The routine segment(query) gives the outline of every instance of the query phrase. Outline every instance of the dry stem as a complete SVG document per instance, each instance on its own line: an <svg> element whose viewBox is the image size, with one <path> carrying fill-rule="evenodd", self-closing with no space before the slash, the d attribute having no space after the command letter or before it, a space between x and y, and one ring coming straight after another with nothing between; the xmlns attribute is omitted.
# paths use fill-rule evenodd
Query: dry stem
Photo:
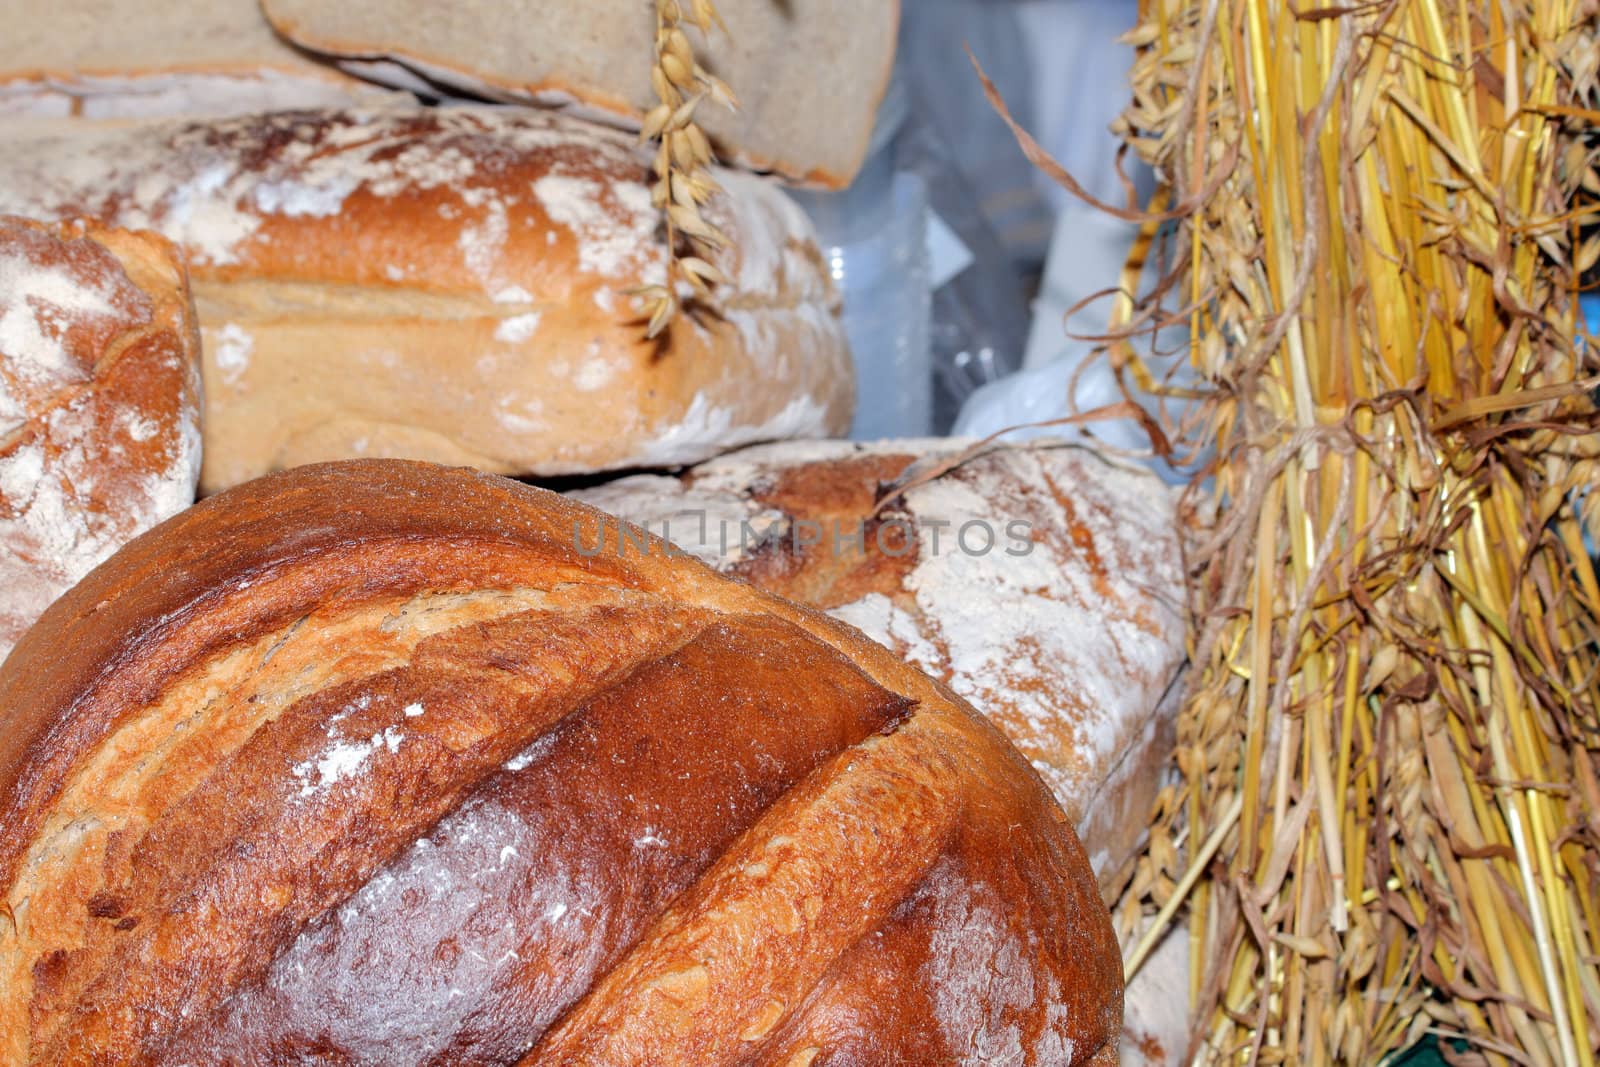
<svg viewBox="0 0 1600 1067"><path fill-rule="evenodd" d="M653 203L663 214L668 254L666 283L646 286L632 292L643 301L648 318L647 338L659 336L677 314L686 295L712 302L714 288L727 280L710 259L728 240L699 210L720 188L706 170L714 160L710 142L694 117L705 98L733 109L738 104L727 85L703 68L696 59L685 28L691 24L708 36L712 25L723 26L711 0L656 0L655 60L650 77L659 104L644 118L640 140L658 142L652 166L656 181L652 188Z"/></svg>

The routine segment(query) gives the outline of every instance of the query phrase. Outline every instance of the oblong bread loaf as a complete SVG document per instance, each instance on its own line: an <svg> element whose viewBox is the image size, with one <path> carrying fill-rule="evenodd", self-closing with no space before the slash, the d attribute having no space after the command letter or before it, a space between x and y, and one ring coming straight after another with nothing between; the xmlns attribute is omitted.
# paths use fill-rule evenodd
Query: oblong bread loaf
<svg viewBox="0 0 1600 1067"><path fill-rule="evenodd" d="M81 215L162 232L187 256L204 336L206 403L204 490L210 492L276 469L322 460L383 456L470 465L497 473L550 475L690 463L745 443L843 431L853 405L853 373L829 278L805 215L775 186L750 176L719 171L726 192L706 207L707 216L731 238L718 308L683 314L663 337L649 342L629 290L665 280L666 242L650 198L648 169L627 135L531 108L420 108L289 112L214 121L25 124L0 131L0 210L43 217Z"/></svg>
<svg viewBox="0 0 1600 1067"><path fill-rule="evenodd" d="M462 0L447 5L418 0L264 0L265 13L285 36L308 49L353 59L365 75L383 77L398 65L434 84L508 100L573 106L587 114L634 124L657 103L650 80L656 19L653 4L636 0ZM803 183L837 188L848 184L863 162L894 62L899 14L899 0L716 0L728 32L713 31L708 42L692 31L697 60L731 85L741 104L737 112L707 103L696 116L728 159ZM414 87L416 79L401 77L394 83Z"/></svg>

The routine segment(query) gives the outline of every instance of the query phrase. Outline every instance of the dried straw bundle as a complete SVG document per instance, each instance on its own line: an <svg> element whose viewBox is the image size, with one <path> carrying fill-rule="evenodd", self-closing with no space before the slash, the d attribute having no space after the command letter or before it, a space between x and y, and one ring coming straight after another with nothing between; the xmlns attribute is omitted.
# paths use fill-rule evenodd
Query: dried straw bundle
<svg viewBox="0 0 1600 1067"><path fill-rule="evenodd" d="M1597 351L1574 340L1577 278L1600 254L1583 206L1600 193L1594 127L1600 20L1594 0L1393 0L1318 8L1268 0L1147 0L1136 32L1135 101L1120 132L1164 177L1160 221L1176 219L1173 274L1144 303L1123 302L1113 360L1134 379L1150 384L1130 338L1164 321L1188 321L1202 402L1176 438L1217 456L1189 497L1205 523L1192 557L1195 673L1179 730L1182 789L1165 798L1128 908L1190 909L1197 1051L1213 1062L1373 1063L1431 1030L1466 1037L1477 1056L1498 1063L1594 1065L1600 1034L1600 588L1581 543L1580 508L1600 520L1600 427L1592 397ZM1185 874L1176 857L1184 832L1200 858Z"/></svg>

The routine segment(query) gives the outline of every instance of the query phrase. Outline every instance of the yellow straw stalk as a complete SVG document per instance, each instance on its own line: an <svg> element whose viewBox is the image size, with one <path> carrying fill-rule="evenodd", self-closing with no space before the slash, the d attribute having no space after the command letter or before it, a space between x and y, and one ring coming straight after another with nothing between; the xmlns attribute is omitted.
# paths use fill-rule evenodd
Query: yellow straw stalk
<svg viewBox="0 0 1600 1067"><path fill-rule="evenodd" d="M1600 426L1592 396L1600 359L1579 337L1575 289L1600 252L1591 228L1600 138L1594 134L1599 18L1594 0L1401 0L1319 6L1267 0L1147 0L1136 32L1135 98L1120 131L1158 169L1179 224L1163 233L1179 275L1145 302L1122 301L1112 358L1135 382L1150 382L1132 338L1155 323L1186 322L1202 400L1177 439L1215 457L1189 496L1200 531L1192 556L1195 672L1180 726L1181 789L1164 798L1125 911L1189 911L1198 1054L1212 1062L1373 1063L1431 1031L1463 1038L1487 1062L1594 1067L1600 1054L1600 585L1582 545L1581 494L1600 497ZM1198 861L1186 870L1179 858L1180 828Z"/></svg>

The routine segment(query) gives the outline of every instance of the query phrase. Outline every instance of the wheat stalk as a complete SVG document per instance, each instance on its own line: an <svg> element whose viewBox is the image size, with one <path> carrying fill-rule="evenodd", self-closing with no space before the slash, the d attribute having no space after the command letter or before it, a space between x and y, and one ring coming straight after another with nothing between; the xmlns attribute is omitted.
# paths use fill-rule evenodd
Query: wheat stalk
<svg viewBox="0 0 1600 1067"><path fill-rule="evenodd" d="M711 0L656 0L656 27L651 81L658 103L644 118L640 134L641 142L657 141L652 167L656 179L651 189L654 206L663 213L668 255L666 283L646 286L630 291L641 301L648 316L647 337L653 339L666 329L683 305L677 283L685 283L691 295L705 301L714 301L713 287L727 282L710 258L727 243L727 237L703 217L700 208L721 190L707 170L714 160L710 141L694 117L706 98L731 109L738 106L729 86L699 65L685 29L691 24L708 36L713 23L727 32Z"/></svg>
<svg viewBox="0 0 1600 1067"><path fill-rule="evenodd" d="M1430 1031L1467 1039L1476 1062L1594 1067L1600 1047L1600 584L1582 543L1582 509L1600 526L1600 419L1592 398L1600 357L1577 339L1575 288L1600 251L1593 235L1600 19L1594 0L1390 0L1326 7L1258 0L1145 0L1137 30L1134 99L1120 132L1163 176L1165 201L1184 205L1171 241L1176 274L1145 303L1118 305L1125 338L1110 349L1118 369L1151 380L1131 341L1136 327L1186 322L1202 402L1173 438L1216 455L1187 499L1200 531L1192 556L1195 672L1178 730L1182 786L1163 795L1121 919L1189 912L1196 1053L1208 1063L1375 1063ZM1186 870L1179 858L1183 836L1217 853Z"/></svg>

